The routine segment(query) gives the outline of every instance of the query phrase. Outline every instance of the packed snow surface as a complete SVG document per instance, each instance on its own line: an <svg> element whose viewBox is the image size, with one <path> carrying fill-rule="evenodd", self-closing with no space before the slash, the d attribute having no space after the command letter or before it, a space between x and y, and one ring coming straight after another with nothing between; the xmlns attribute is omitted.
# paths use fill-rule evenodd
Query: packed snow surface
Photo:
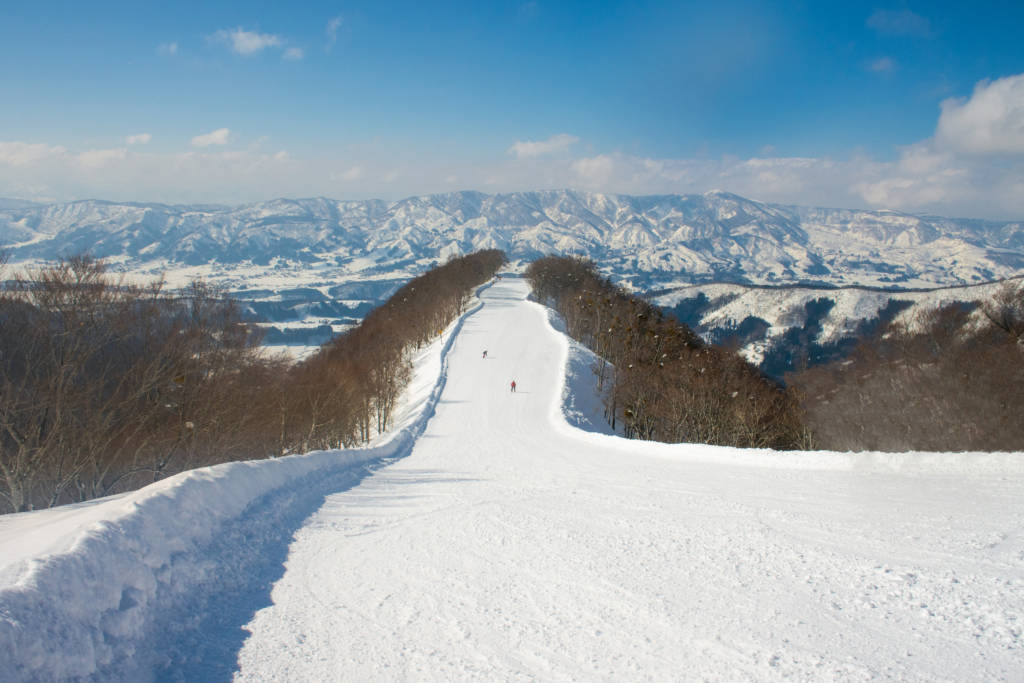
<svg viewBox="0 0 1024 683"><path fill-rule="evenodd" d="M420 360L417 384L409 393L407 447L321 454L213 468L162 483L161 493L135 493L82 509L88 536L68 545L68 514L53 522L62 535L0 572L0 650L13 654L15 678L79 675L197 680L452 680L814 679L1009 680L1024 678L1024 454L881 454L785 453L628 441L602 431L584 352L558 333L520 279L506 278L480 293L483 304ZM0 540L3 556L17 541L16 526L47 533L33 513L12 518ZM84 629L95 637L72 651L64 641ZM188 498L198 479L217 484L207 496ZM146 507L159 495L188 504L153 510ZM177 515L189 518L162 547L173 535L159 533ZM73 584L60 603L46 599L64 581ZM95 555L114 547L137 558ZM102 506L111 506L108 521L96 521Z"/></svg>

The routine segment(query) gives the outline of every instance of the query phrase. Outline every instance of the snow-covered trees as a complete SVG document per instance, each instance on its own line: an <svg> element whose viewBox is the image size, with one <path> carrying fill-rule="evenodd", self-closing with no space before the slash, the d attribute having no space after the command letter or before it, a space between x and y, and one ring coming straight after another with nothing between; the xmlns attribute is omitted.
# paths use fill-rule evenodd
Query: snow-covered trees
<svg viewBox="0 0 1024 683"><path fill-rule="evenodd" d="M795 396L766 377L733 352L705 344L690 329L643 300L633 296L599 275L592 261L551 256L534 262L526 273L538 298L556 308L564 317L568 333L602 357L596 369L599 385L610 382L606 395L606 416L613 426L622 419L627 437L673 442L696 442L749 447L793 448L807 444Z"/></svg>

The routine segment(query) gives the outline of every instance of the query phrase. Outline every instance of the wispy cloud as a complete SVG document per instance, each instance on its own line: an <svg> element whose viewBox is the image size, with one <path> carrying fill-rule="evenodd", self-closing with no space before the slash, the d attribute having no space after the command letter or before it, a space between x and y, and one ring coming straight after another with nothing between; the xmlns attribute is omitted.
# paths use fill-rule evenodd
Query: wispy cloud
<svg viewBox="0 0 1024 683"><path fill-rule="evenodd" d="M867 70L877 73L884 73L893 71L896 65L893 59L889 57L880 57L869 62L866 66Z"/></svg>
<svg viewBox="0 0 1024 683"><path fill-rule="evenodd" d="M125 142L129 145L146 144L150 142L152 138L152 135L148 133L139 133L141 134L130 135L125 138Z"/></svg>
<svg viewBox="0 0 1024 683"><path fill-rule="evenodd" d="M615 161L612 155L602 154L592 157L578 159L572 162L571 169L578 177L576 185L580 181L589 186L599 185L608 182L613 176L615 172Z"/></svg>
<svg viewBox="0 0 1024 683"><path fill-rule="evenodd" d="M520 4L517 9L517 18L522 22L527 23L536 19L539 13L539 4L533 0Z"/></svg>
<svg viewBox="0 0 1024 683"><path fill-rule="evenodd" d="M325 50L329 52L336 43L338 31L341 26L343 21L343 17L339 15L328 20L325 30L325 34L327 39Z"/></svg>
<svg viewBox="0 0 1024 683"><path fill-rule="evenodd" d="M507 150L508 154L512 155L518 158L526 158L544 156L566 151L573 144L579 141L578 137L564 133L554 135L544 141L517 141Z"/></svg>
<svg viewBox="0 0 1024 683"><path fill-rule="evenodd" d="M305 55L304 49L297 47L289 47L284 52L282 56L283 59L293 61L302 60Z"/></svg>
<svg viewBox="0 0 1024 683"><path fill-rule="evenodd" d="M166 56L174 56L178 54L179 47L177 42L161 43L157 48L158 54Z"/></svg>
<svg viewBox="0 0 1024 683"><path fill-rule="evenodd" d="M21 166L31 164L43 160L67 155L67 149L61 146L55 146L39 143L29 143L18 141L0 141L0 164L5 164L11 166Z"/></svg>
<svg viewBox="0 0 1024 683"><path fill-rule="evenodd" d="M208 133L195 136L190 140L193 147L201 148L216 145L225 145L229 141L230 133L230 129L226 128L221 128Z"/></svg>
<svg viewBox="0 0 1024 683"><path fill-rule="evenodd" d="M97 169L116 164L125 160L127 156L127 150L124 148L117 148L113 149L97 149L87 150L76 155L76 161L81 165L87 168L93 168Z"/></svg>
<svg viewBox="0 0 1024 683"><path fill-rule="evenodd" d="M932 37L934 34L930 20L907 9L897 10L885 10L879 9L872 13L867 20L867 26L882 34L897 36Z"/></svg>
<svg viewBox="0 0 1024 683"><path fill-rule="evenodd" d="M263 34L238 27L234 29L222 29L209 36L210 41L228 45L234 53L244 56L251 56L271 47L281 47L284 42L280 36L272 34Z"/></svg>

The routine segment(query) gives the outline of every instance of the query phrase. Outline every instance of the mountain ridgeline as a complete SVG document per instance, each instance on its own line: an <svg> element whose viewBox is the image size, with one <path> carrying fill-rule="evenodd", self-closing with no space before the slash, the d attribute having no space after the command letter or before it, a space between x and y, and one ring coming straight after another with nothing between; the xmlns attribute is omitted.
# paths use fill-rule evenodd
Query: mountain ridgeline
<svg viewBox="0 0 1024 683"><path fill-rule="evenodd" d="M640 291L700 282L932 287L969 284L1009 277L1024 267L1024 224L918 216L894 212L792 207L759 202L722 192L689 195L625 196L561 190L489 195L469 192L413 197L393 202L314 199L281 199L235 207L118 203L91 200L49 205L0 204L0 249L7 251L12 261L47 260L84 253L116 261L129 270L145 271L151 264L236 265L314 270L331 268L368 273L419 264L418 272L449 257L485 249L502 249L511 260L531 260L551 254L576 255L595 260L613 280Z"/></svg>

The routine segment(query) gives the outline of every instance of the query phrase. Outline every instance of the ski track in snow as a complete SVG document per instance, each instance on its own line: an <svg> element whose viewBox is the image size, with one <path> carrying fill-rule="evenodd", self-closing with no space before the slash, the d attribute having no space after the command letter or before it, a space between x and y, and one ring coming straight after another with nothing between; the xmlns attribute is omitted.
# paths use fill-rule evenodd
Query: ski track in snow
<svg viewBox="0 0 1024 683"><path fill-rule="evenodd" d="M1021 629L1024 624L1024 470L1020 454L884 454L784 453L627 441L608 434L591 391L587 352L554 331L546 309L527 301L524 281L507 277L481 293L484 304L446 335L451 351L433 347L408 394L420 402L433 392L436 402L407 406L407 447L361 451L357 462L326 453L248 464L258 472L293 466L304 472L223 513L207 536L195 531L162 565L144 550L140 561L156 568L148 583L99 552L112 546L99 532L133 534L136 512L89 529L98 551L80 541L69 550L66 513L56 521L47 556L0 565L0 645L19 656L15 678L84 676L177 680L748 680L799 679L1012 680L1024 677ZM77 615L66 617L42 594L85 567L106 583L116 606L64 590ZM13 547L19 523L46 532L32 512L0 527L0 551ZM154 495L138 492L82 510L93 519L107 506L145 505ZM74 658L51 645L69 632L94 634ZM206 511L180 494L196 508L185 519L199 525ZM196 478L183 475L183 483L161 484L173 494ZM333 456L336 465L299 466ZM32 658L21 651L42 640ZM233 490L226 474L218 491ZM74 590L91 590L85 577ZM135 580L138 593L123 592Z"/></svg>
<svg viewBox="0 0 1024 683"><path fill-rule="evenodd" d="M757 453L747 457L784 459L777 467L730 466L728 449L637 444L609 437L584 437L558 419L566 341L550 333L544 309L527 301L524 283L505 280L487 292L483 309L469 318L455 343L446 388L434 417L410 455L327 501L298 532L269 606L257 612L238 660L237 680L499 679L514 680L765 678L1016 678L1024 673L1019 641L1022 612L1021 476L949 470L901 472L882 458L856 466L856 457L828 458L821 469L797 456ZM686 458L689 451L705 451L705 458Z"/></svg>

